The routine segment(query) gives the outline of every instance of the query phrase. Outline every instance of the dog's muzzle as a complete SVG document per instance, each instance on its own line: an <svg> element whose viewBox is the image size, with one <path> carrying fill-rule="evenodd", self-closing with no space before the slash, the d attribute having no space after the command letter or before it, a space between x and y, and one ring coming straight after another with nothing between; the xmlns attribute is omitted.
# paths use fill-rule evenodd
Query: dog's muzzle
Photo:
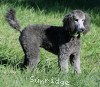
<svg viewBox="0 0 100 87"><path fill-rule="evenodd" d="M76 23L76 31L81 33L82 32L86 29L85 28L83 24L83 22L84 21L80 20Z"/></svg>

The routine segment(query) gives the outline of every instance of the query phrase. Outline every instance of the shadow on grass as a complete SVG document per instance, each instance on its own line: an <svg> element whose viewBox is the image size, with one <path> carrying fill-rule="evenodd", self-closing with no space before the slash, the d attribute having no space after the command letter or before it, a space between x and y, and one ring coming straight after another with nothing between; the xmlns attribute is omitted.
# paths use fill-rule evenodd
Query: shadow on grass
<svg viewBox="0 0 100 87"><path fill-rule="evenodd" d="M33 7L37 9L39 6L40 9L47 10L53 10L51 11L56 10L57 10L61 11L65 9L65 8L68 9L66 8L77 9L86 9L84 10L90 9L94 9L95 8L100 9L100 0L3 0L0 2L14 4L19 6L20 5L25 7L29 6L27 7Z"/></svg>
<svg viewBox="0 0 100 87"><path fill-rule="evenodd" d="M14 60L12 60L7 58L1 57L0 58L0 65L4 65L6 68L6 66L10 66L13 67L14 71L16 69L20 69L22 71L26 70L25 65L24 67L22 61L21 63L19 59L19 61L17 60L12 59ZM39 63L37 67L39 67L40 71L44 66L46 73L50 71L52 68L53 67L45 65L45 68L44 65Z"/></svg>
<svg viewBox="0 0 100 87"><path fill-rule="evenodd" d="M8 61L10 60L6 59L2 58L4 57L0 57L0 65L5 65L9 63Z"/></svg>
<svg viewBox="0 0 100 87"><path fill-rule="evenodd" d="M7 58L1 57L0 58L0 65L4 65L5 67L10 65L11 66L15 69L16 68L21 68L22 64L22 63L17 60L18 61L14 60L11 60Z"/></svg>
<svg viewBox="0 0 100 87"><path fill-rule="evenodd" d="M98 26L100 26L100 24L97 22L99 22L99 18L98 17L96 18L96 17L97 13L100 18L100 12L99 14L100 10L100 0L2 0L1 3L2 5L2 3L4 4L8 4L12 6L18 7L20 6L24 8L35 8L33 9L38 10L42 11L42 9L45 13L46 14L50 13L51 12L57 13L56 12L62 13L66 14L65 13L71 10L77 9L81 9L81 10L90 12L90 14L92 10L93 12L92 16L95 17L95 20L93 17L91 21L97 25Z"/></svg>
<svg viewBox="0 0 100 87"><path fill-rule="evenodd" d="M91 22L95 24L99 27L100 27L99 20L100 22L99 18L100 20L100 0L61 0L63 1L59 0L14 0L16 1L12 0L0 0L1 4L3 3L4 4L8 4L12 6L17 7L22 6L20 7L27 8L25 7L29 8L33 8L34 10L38 10L42 11L42 9L45 13L46 14L50 13L51 12L55 13L57 12L65 14L66 13L71 10L78 9L82 9L80 10L86 11L90 13L92 12L90 11L94 12L90 15L92 16L91 21ZM98 13L98 18L97 16Z"/></svg>

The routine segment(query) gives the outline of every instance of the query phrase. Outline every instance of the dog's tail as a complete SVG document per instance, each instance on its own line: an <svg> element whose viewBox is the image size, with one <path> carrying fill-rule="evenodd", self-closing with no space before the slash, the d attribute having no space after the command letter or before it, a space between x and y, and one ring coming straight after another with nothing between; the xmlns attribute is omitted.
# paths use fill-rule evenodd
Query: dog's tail
<svg viewBox="0 0 100 87"><path fill-rule="evenodd" d="M21 32L19 23L18 22L16 19L16 13L14 9L10 8L6 14L5 16L6 20L9 24L9 25L18 31Z"/></svg>

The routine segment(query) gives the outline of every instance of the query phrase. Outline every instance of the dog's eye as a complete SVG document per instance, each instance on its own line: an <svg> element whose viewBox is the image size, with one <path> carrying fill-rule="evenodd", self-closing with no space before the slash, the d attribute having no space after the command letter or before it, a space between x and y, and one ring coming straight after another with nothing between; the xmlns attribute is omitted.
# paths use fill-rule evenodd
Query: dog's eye
<svg viewBox="0 0 100 87"><path fill-rule="evenodd" d="M76 19L74 20L78 22L78 19Z"/></svg>

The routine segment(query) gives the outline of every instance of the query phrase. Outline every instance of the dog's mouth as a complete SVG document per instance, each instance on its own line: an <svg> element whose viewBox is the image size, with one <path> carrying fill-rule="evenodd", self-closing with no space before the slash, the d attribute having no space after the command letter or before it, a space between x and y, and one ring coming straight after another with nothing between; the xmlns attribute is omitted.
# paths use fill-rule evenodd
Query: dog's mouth
<svg viewBox="0 0 100 87"><path fill-rule="evenodd" d="M84 32L84 28L80 28L82 29L78 29L77 32L81 33Z"/></svg>
<svg viewBox="0 0 100 87"><path fill-rule="evenodd" d="M75 29L69 33L71 34L69 35L77 37L80 33L84 33L84 29L76 29L78 28Z"/></svg>
<svg viewBox="0 0 100 87"><path fill-rule="evenodd" d="M75 37L79 35L80 33L84 33L85 29L83 28L81 28L75 27L75 29L71 29L71 31L69 31L69 32L71 36L75 36Z"/></svg>
<svg viewBox="0 0 100 87"><path fill-rule="evenodd" d="M83 33L85 29L83 28L81 28L75 27L75 32L82 33Z"/></svg>

